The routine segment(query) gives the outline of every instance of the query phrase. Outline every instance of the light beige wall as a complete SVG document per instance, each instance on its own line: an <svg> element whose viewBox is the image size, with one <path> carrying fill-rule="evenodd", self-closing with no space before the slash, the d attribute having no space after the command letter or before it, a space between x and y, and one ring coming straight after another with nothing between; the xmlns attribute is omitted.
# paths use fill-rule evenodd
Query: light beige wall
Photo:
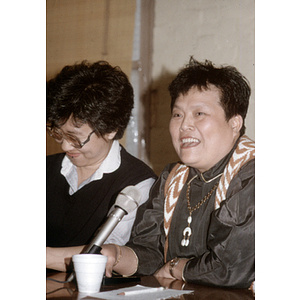
<svg viewBox="0 0 300 300"><path fill-rule="evenodd" d="M152 89L151 110L150 150L150 161L155 171L159 173L166 164L178 159L173 149L168 131L168 125L170 114L169 104L170 100L167 90L167 86L179 70L187 63L191 54L196 59L200 61L207 59L218 65L222 64L233 65L250 81L252 92L248 114L246 120L246 132L250 138L254 139L255 135L254 128L254 96L255 92L254 79L254 12L254 0L178 0L156 0L155 5L154 38L153 43Z"/></svg>
<svg viewBox="0 0 300 300"><path fill-rule="evenodd" d="M66 65L72 64L86 60L93 62L100 60L106 60L113 66L118 66L130 77L132 65L133 34L134 30L134 23L136 0L130 0L122 1L116 0L47 0L47 36L47 81L54 76ZM62 151L60 145L47 135L47 155L56 153ZM120 142L125 144L125 135Z"/></svg>
<svg viewBox="0 0 300 300"><path fill-rule="evenodd" d="M135 8L136 3L135 0L127 0L125 1L113 0L47 0L47 79L52 78L63 66L86 60L93 62L100 60L107 60L110 64L120 66L125 73L130 77L133 39Z"/></svg>

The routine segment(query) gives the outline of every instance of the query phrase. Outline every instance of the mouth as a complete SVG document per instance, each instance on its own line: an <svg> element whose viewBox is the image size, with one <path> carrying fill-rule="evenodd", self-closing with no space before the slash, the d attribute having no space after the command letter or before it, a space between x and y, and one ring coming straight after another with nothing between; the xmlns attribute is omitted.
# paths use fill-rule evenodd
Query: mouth
<svg viewBox="0 0 300 300"><path fill-rule="evenodd" d="M66 152L66 154L69 158L73 159L71 158L76 158L77 157L81 154L79 153L74 153Z"/></svg>
<svg viewBox="0 0 300 300"><path fill-rule="evenodd" d="M187 148L197 146L199 143L200 145L200 140L195 138L190 138L190 137L188 138L182 138L181 141L181 148Z"/></svg>

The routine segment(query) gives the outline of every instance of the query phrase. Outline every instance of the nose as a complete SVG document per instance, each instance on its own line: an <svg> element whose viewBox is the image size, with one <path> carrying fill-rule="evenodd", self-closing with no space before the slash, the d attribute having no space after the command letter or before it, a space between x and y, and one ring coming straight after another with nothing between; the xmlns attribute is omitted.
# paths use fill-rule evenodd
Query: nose
<svg viewBox="0 0 300 300"><path fill-rule="evenodd" d="M67 140L63 138L61 142L59 143L61 143L61 147L64 152L67 152L71 150L75 149Z"/></svg>
<svg viewBox="0 0 300 300"><path fill-rule="evenodd" d="M191 118L192 117L186 116L182 119L181 127L180 125L180 131L182 132L188 130L193 130L194 128L193 122Z"/></svg>

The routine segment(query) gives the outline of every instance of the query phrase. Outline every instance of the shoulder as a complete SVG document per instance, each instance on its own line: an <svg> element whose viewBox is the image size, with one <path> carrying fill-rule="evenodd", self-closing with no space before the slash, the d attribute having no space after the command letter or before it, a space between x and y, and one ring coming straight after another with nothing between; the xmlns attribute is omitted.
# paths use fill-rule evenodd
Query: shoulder
<svg viewBox="0 0 300 300"><path fill-rule="evenodd" d="M159 191L157 192L163 194L164 196L166 192L165 188L167 188L168 184L177 168L176 167L177 163L175 162L176 163L171 163L165 166L161 173L160 174L158 180L155 182L153 187L157 187L155 188Z"/></svg>
<svg viewBox="0 0 300 300"><path fill-rule="evenodd" d="M47 168L49 167L53 167L57 165L61 165L63 159L65 155L65 153L57 153L59 154L55 154L46 156L46 164Z"/></svg>
<svg viewBox="0 0 300 300"><path fill-rule="evenodd" d="M244 165L234 178L231 181L226 194L226 199L220 203L220 208L215 211L217 217L223 222L229 224L242 224L254 216L255 206L255 160L253 159Z"/></svg>
<svg viewBox="0 0 300 300"><path fill-rule="evenodd" d="M63 159L65 155L65 153L61 153L57 154L46 156L46 173L47 187L49 187L51 182L51 184L52 184L58 180L60 180L64 177L63 176L60 172L62 164Z"/></svg>
<svg viewBox="0 0 300 300"><path fill-rule="evenodd" d="M62 167L62 161L65 155L65 153L61 153L57 154L46 156L46 174L47 182L54 181L52 180L56 179L61 176L56 176L59 175L60 175L61 165Z"/></svg>
<svg viewBox="0 0 300 300"><path fill-rule="evenodd" d="M168 176L172 171L176 171L177 167L178 164L178 166L182 165L178 162L174 162L166 165L161 173L162 174L164 174Z"/></svg>
<svg viewBox="0 0 300 300"><path fill-rule="evenodd" d="M123 146L121 146L121 167L131 171L133 170L137 172L145 172L153 175L153 177L157 177L152 169L145 163L139 159L127 152Z"/></svg>
<svg viewBox="0 0 300 300"><path fill-rule="evenodd" d="M147 166L146 164L139 159L135 157L128 152L127 151L120 143L121 151L121 158L123 163L127 163L144 164Z"/></svg>
<svg viewBox="0 0 300 300"><path fill-rule="evenodd" d="M175 171L175 168L178 163L177 162L173 163L167 164L161 172L159 176L160 181L161 181L165 182L168 178L171 173Z"/></svg>
<svg viewBox="0 0 300 300"><path fill-rule="evenodd" d="M227 196L229 196L240 191L244 189L248 186L247 192L249 192L249 187L254 192L255 172L255 159L252 159L247 163L243 166L230 183L229 188L228 186Z"/></svg>
<svg viewBox="0 0 300 300"><path fill-rule="evenodd" d="M164 197L164 191L166 182L172 170L176 164L177 163L172 163L167 165L166 165L162 172L160 173L159 177L154 183L152 187L151 196L150 198L155 198L159 196L157 195L163 195Z"/></svg>
<svg viewBox="0 0 300 300"><path fill-rule="evenodd" d="M241 178L242 180L250 177L254 177L255 175L255 159L252 159L242 167L237 175L237 176Z"/></svg>

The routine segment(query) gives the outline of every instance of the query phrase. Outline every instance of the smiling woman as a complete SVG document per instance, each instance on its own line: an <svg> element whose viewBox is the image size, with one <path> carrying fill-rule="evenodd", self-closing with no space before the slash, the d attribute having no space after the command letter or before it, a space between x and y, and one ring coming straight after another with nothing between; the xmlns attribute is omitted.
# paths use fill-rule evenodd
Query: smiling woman
<svg viewBox="0 0 300 300"><path fill-rule="evenodd" d="M249 103L250 89L246 79L233 67L216 67L210 62L200 63L191 58L190 63L180 71L169 87L172 113L169 127L173 145L181 161L167 165L152 188L148 202L141 208L129 242L118 251L115 245L105 245L102 250L103 254L109 257L107 265L107 275L110 276L112 269L124 275L134 274L151 275L201 284L241 288L249 288L254 280L254 197L255 180L254 163L255 150L254 143L245 134L244 121Z"/></svg>
<svg viewBox="0 0 300 300"><path fill-rule="evenodd" d="M104 61L94 63L82 62L82 63L64 67L56 77L47 82L47 121L46 126L48 134L56 140L61 146L63 153L47 156L47 267L60 270L66 270L73 254L79 253L92 238L95 232L104 222L108 213L120 191L130 185L137 186L143 196L140 204L144 203L148 197L149 191L156 177L153 171L141 161L132 156L119 144L118 139L122 138L128 123L133 105L133 89L126 75L117 67L113 67ZM125 216L106 241L124 244L129 238L131 228L135 218L136 210Z"/></svg>
<svg viewBox="0 0 300 300"><path fill-rule="evenodd" d="M198 87L193 87L185 94L180 94L173 107L171 120L169 126L173 144L176 151L182 162L203 172L207 171L226 155L232 148L240 135L240 130L243 123L242 117L238 115L232 117L227 122L225 114L220 102L220 92L215 86L211 85L205 90L199 91Z"/></svg>

